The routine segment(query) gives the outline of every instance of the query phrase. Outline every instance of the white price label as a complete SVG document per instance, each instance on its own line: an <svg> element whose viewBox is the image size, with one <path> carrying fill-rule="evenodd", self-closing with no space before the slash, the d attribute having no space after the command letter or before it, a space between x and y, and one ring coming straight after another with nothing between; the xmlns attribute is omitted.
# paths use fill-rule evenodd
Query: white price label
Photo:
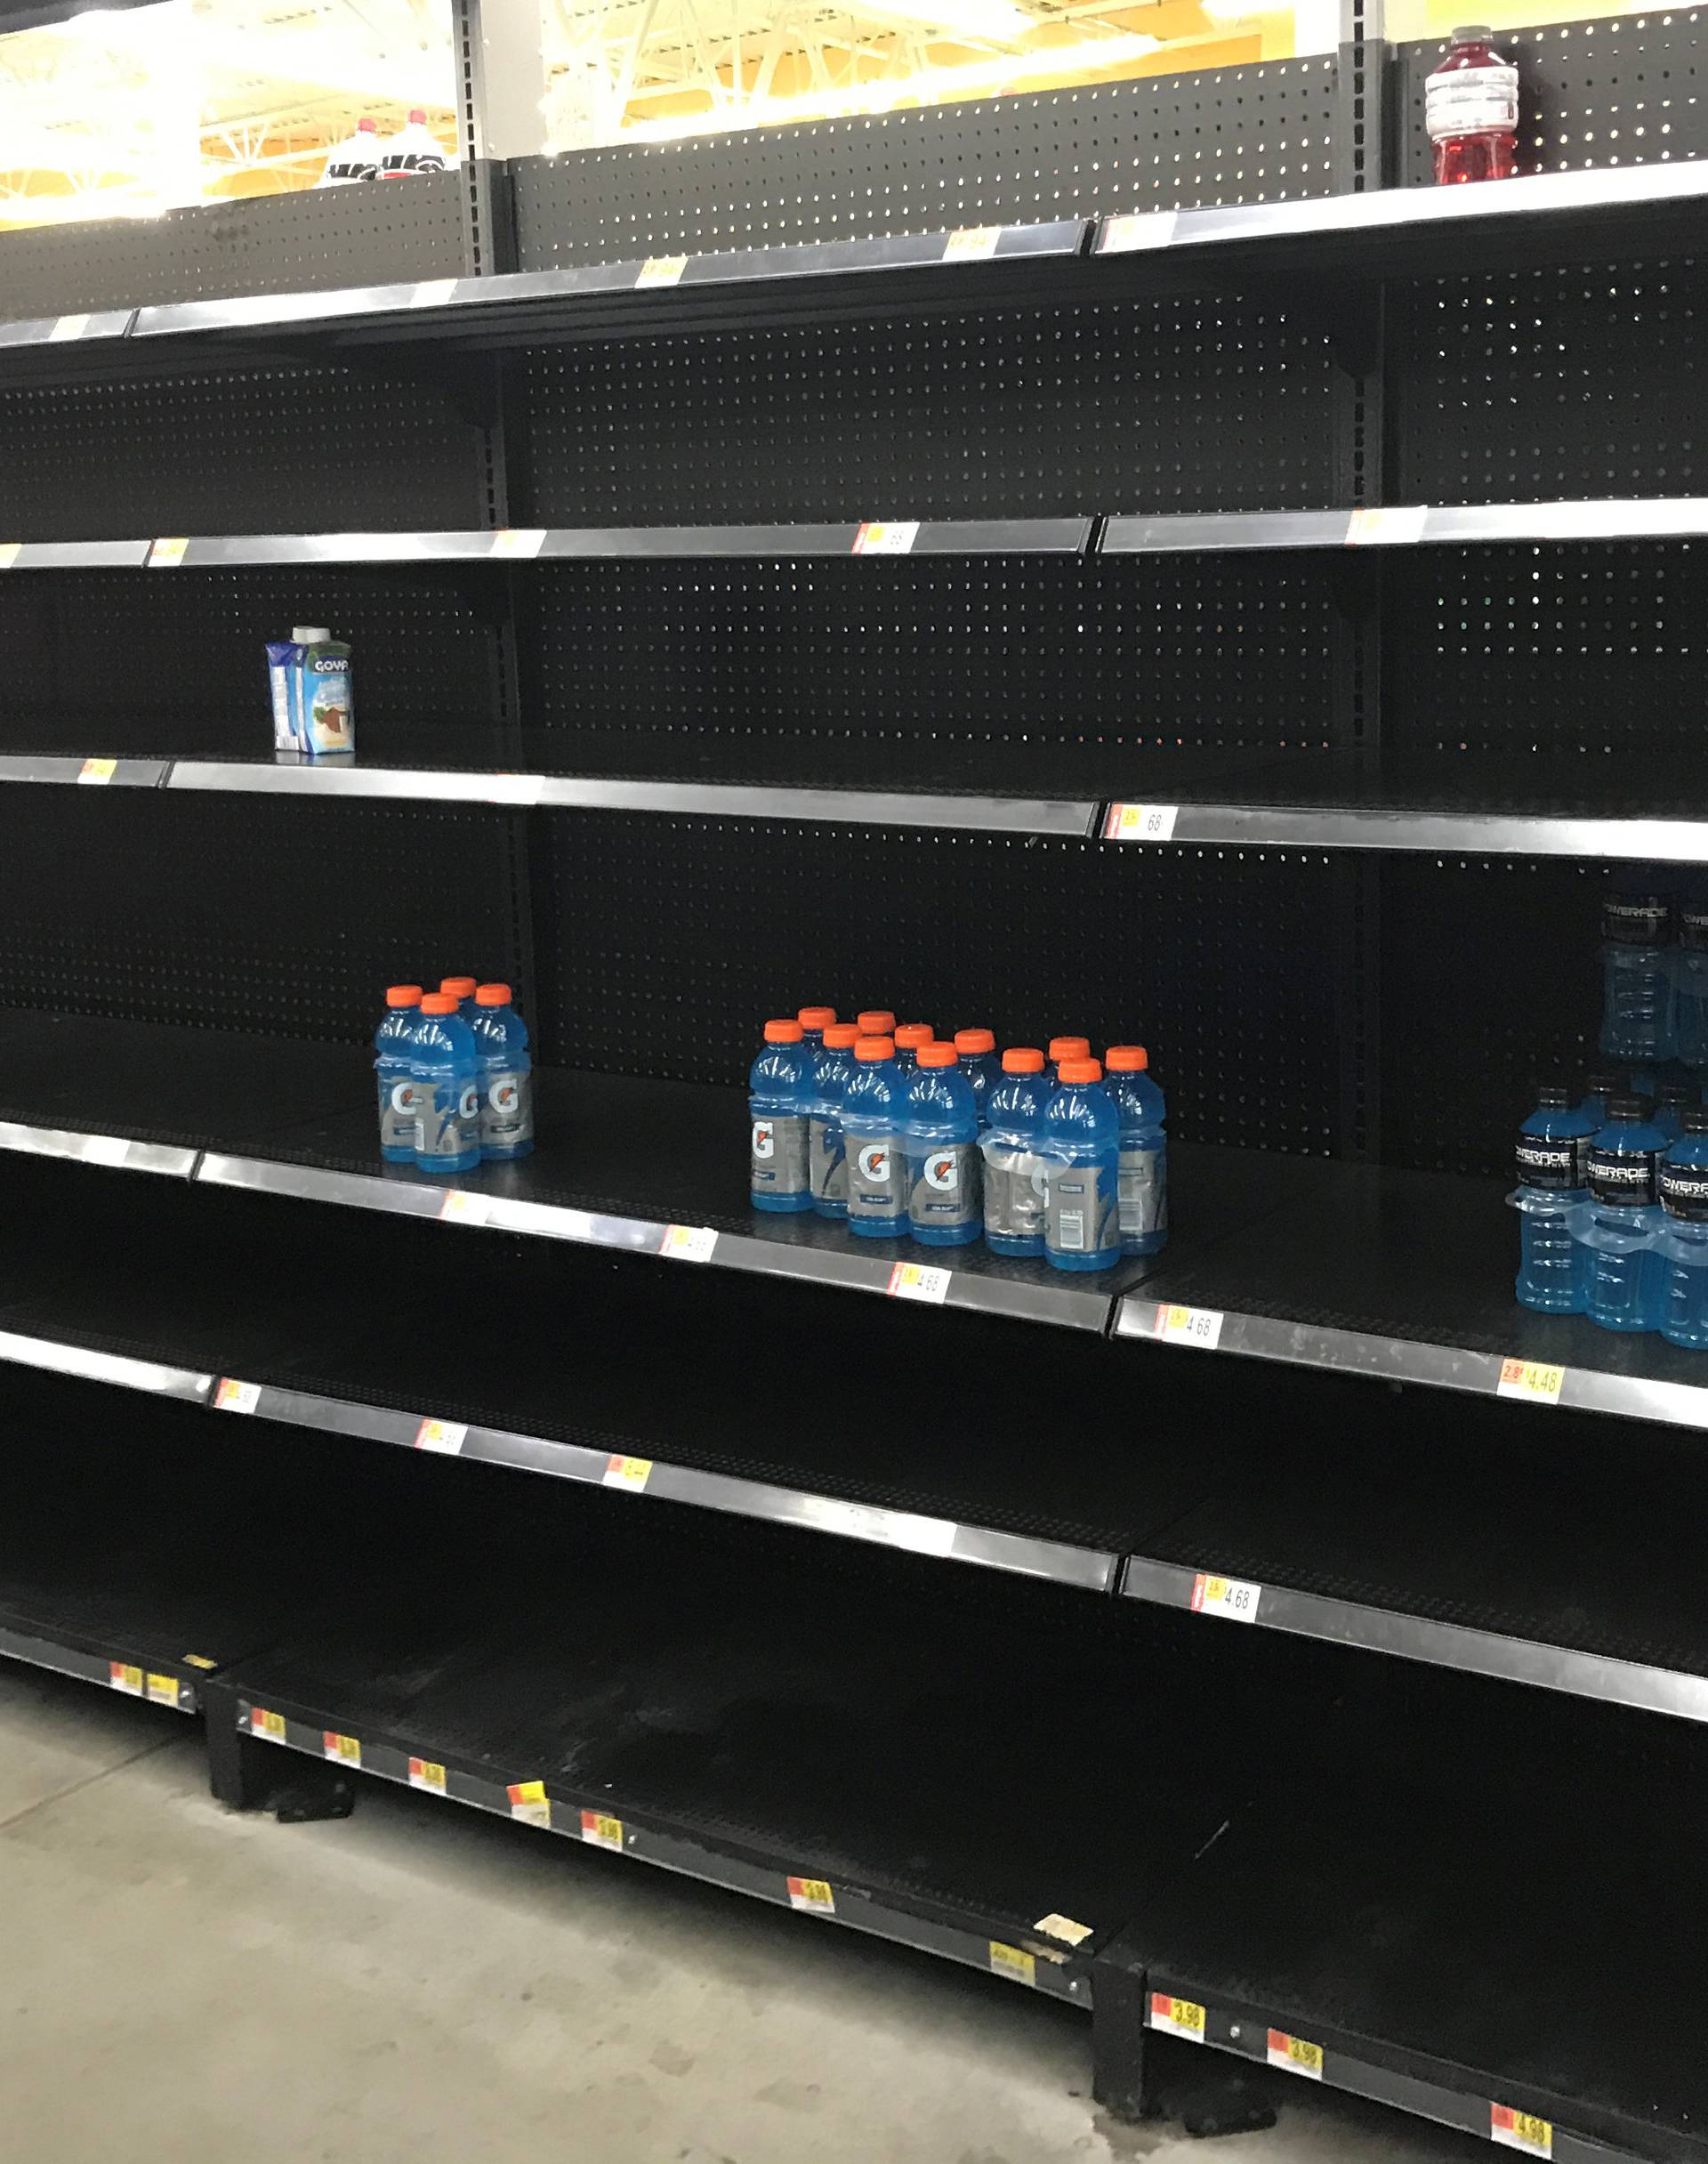
<svg viewBox="0 0 1708 2164"><path fill-rule="evenodd" d="M1356 510L1350 514L1346 545L1412 545L1422 540L1427 514L1427 506L1406 506L1402 507L1373 507Z"/></svg>
<svg viewBox="0 0 1708 2164"><path fill-rule="evenodd" d="M939 1305L944 1304L951 1283L953 1272L944 1267L898 1262L893 1265L886 1289L890 1296L916 1300Z"/></svg>
<svg viewBox="0 0 1708 2164"><path fill-rule="evenodd" d="M490 551L491 555L497 558L536 558L541 553L547 529L504 529L494 532Z"/></svg>
<svg viewBox="0 0 1708 2164"><path fill-rule="evenodd" d="M645 1457L616 1454L608 1456L600 1485L637 1493L645 1490L655 1462Z"/></svg>
<svg viewBox="0 0 1708 2164"><path fill-rule="evenodd" d="M1561 1366L1511 1358L1503 1360L1495 1394L1541 1405L1558 1406L1567 1370Z"/></svg>
<svg viewBox="0 0 1708 2164"><path fill-rule="evenodd" d="M552 1824L552 1807L542 1780L508 1784L507 1792L511 1817L520 1822L549 1829Z"/></svg>
<svg viewBox="0 0 1708 2164"><path fill-rule="evenodd" d="M158 537L152 542L148 559L149 568L175 568L181 564L189 545L189 537Z"/></svg>
<svg viewBox="0 0 1708 2164"><path fill-rule="evenodd" d="M85 1162L113 1167L122 1167L128 1161L131 1145L127 1139L107 1135L90 1135L84 1138L80 1155Z"/></svg>
<svg viewBox="0 0 1708 2164"><path fill-rule="evenodd" d="M1248 1623L1255 1620L1263 1587L1256 1583L1202 1572L1196 1574L1189 1604L1193 1611Z"/></svg>
<svg viewBox="0 0 1708 2164"><path fill-rule="evenodd" d="M836 1911L833 1888L828 1882L790 1876L786 1882L791 1906L796 1909L823 1915L832 1915Z"/></svg>
<svg viewBox="0 0 1708 2164"><path fill-rule="evenodd" d="M1490 2106L1490 2138L1495 2144L1524 2152L1533 2156L1552 2158L1553 2124L1543 2118L1496 2103Z"/></svg>
<svg viewBox="0 0 1708 2164"><path fill-rule="evenodd" d="M943 261L947 262L982 260L994 256L1003 229L999 226L956 229L949 234L945 248Z"/></svg>
<svg viewBox="0 0 1708 2164"><path fill-rule="evenodd" d="M1191 1344L1205 1349L1216 1349L1225 1317L1221 1311L1203 1310L1162 1302L1156 1309L1153 1335L1165 1341Z"/></svg>
<svg viewBox="0 0 1708 2164"><path fill-rule="evenodd" d="M118 761L112 757L89 757L83 761L77 779L79 784L101 786L109 783L113 779Z"/></svg>
<svg viewBox="0 0 1708 2164"><path fill-rule="evenodd" d="M920 529L920 521L898 521L864 522L858 528L852 546L852 553L907 553L911 552Z"/></svg>
<svg viewBox="0 0 1708 2164"><path fill-rule="evenodd" d="M581 1814L581 1837L584 1841L619 1853L623 1852L624 1842L623 1821L616 1816L584 1809Z"/></svg>
<svg viewBox="0 0 1708 2164"><path fill-rule="evenodd" d="M1167 247L1173 239L1178 214L1174 211L1126 214L1108 220L1100 238L1098 252L1105 254L1144 251Z"/></svg>
<svg viewBox="0 0 1708 2164"><path fill-rule="evenodd" d="M714 1228L679 1224L666 1226L659 1252L666 1257L703 1262L711 1260L719 1235Z"/></svg>
<svg viewBox="0 0 1708 2164"><path fill-rule="evenodd" d="M438 1453L455 1455L460 1453L467 1433L467 1424L432 1418L424 1418L419 1423L413 1447Z"/></svg>
<svg viewBox="0 0 1708 2164"><path fill-rule="evenodd" d="M479 1226L487 1223L492 1206L492 1197L463 1190L452 1190L446 1194L438 1213L440 1221L460 1223Z"/></svg>
<svg viewBox="0 0 1708 2164"><path fill-rule="evenodd" d="M216 1409L245 1415L254 1414L258 1407L262 1386L256 1384L222 1377L219 1381L214 1402Z"/></svg>
<svg viewBox="0 0 1708 2164"><path fill-rule="evenodd" d="M49 335L49 343L75 341L82 337L87 330L91 319L89 312L60 315Z"/></svg>
<svg viewBox="0 0 1708 2164"><path fill-rule="evenodd" d="M1090 1935L1092 1928L1055 1911L1037 1921L1034 1927L1037 1932L1077 1947Z"/></svg>
<svg viewBox="0 0 1708 2164"><path fill-rule="evenodd" d="M1201 2044L1205 2040L1206 2010L1204 2006L1161 1993L1150 1993L1147 2019L1148 2026Z"/></svg>
<svg viewBox="0 0 1708 2164"><path fill-rule="evenodd" d="M1172 840L1180 807L1172 804L1113 803L1106 816L1103 838L1110 840L1167 843Z"/></svg>
<svg viewBox="0 0 1708 2164"><path fill-rule="evenodd" d="M687 255L653 256L646 260L636 278L636 289L672 287L680 282L689 259Z"/></svg>
<svg viewBox="0 0 1708 2164"><path fill-rule="evenodd" d="M415 287L411 298L410 305L415 308L442 305L451 298L459 281L454 278L442 278L437 279L420 281Z"/></svg>

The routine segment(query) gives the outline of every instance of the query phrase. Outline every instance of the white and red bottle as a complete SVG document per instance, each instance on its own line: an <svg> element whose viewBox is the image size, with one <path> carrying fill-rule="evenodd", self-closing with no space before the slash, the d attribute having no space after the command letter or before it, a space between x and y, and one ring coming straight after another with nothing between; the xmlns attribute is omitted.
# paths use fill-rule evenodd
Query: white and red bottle
<svg viewBox="0 0 1708 2164"><path fill-rule="evenodd" d="M380 153L377 122L367 115L359 121L357 131L328 150L323 173L316 186L321 188L342 186L375 179Z"/></svg>
<svg viewBox="0 0 1708 2164"><path fill-rule="evenodd" d="M1513 174L1519 116L1518 68L1494 51L1489 28L1472 26L1454 30L1450 50L1425 82L1425 122L1433 151L1435 182L1441 185L1509 178Z"/></svg>
<svg viewBox="0 0 1708 2164"><path fill-rule="evenodd" d="M415 177L424 174L440 173L455 162L427 126L423 109L411 109L407 125L383 142L379 161L379 178Z"/></svg>

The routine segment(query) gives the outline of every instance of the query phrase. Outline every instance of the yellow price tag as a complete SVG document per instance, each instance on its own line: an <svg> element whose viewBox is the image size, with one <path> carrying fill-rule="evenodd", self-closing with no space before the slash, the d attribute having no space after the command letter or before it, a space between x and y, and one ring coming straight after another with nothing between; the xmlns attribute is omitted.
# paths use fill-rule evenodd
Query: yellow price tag
<svg viewBox="0 0 1708 2164"><path fill-rule="evenodd" d="M185 1664L204 1670L214 1670L219 1664L212 1658L194 1653L189 1653L183 1656Z"/></svg>
<svg viewBox="0 0 1708 2164"><path fill-rule="evenodd" d="M619 1818L590 1810L584 1810L581 1814L581 1834L584 1841L621 1853L624 1844L623 1821Z"/></svg>
<svg viewBox="0 0 1708 2164"><path fill-rule="evenodd" d="M1533 2156L1552 2157L1552 2123L1539 2116L1499 2104L1491 2104L1490 2138L1498 2144L1520 2150Z"/></svg>
<svg viewBox="0 0 1708 2164"><path fill-rule="evenodd" d="M950 233L945 246L943 260L948 262L987 259L994 256L1003 229L999 226L957 229Z"/></svg>
<svg viewBox="0 0 1708 2164"><path fill-rule="evenodd" d="M512 1817L521 1822L549 1829L552 1822L550 1800L547 1797L543 1781L537 1780L508 1785L507 1794Z"/></svg>
<svg viewBox="0 0 1708 2164"><path fill-rule="evenodd" d="M142 1696L144 1692L144 1672L141 1666L112 1660L109 1664L109 1685L130 1695Z"/></svg>
<svg viewBox="0 0 1708 2164"><path fill-rule="evenodd" d="M1497 1395L1543 1405L1559 1404L1567 1374L1565 1367L1513 1358L1504 1359L1497 1384Z"/></svg>
<svg viewBox="0 0 1708 2164"><path fill-rule="evenodd" d="M852 553L907 553L911 552L918 533L920 521L865 521L859 525L853 543Z"/></svg>
<svg viewBox="0 0 1708 2164"><path fill-rule="evenodd" d="M789 1877L786 1882L791 1905L796 1909L823 1914L834 1914L835 1908L834 1893L830 1883L816 1879Z"/></svg>
<svg viewBox="0 0 1708 2164"><path fill-rule="evenodd" d="M323 1754L328 1761L360 1766L362 1758L361 1744L357 1738L326 1730L322 1734Z"/></svg>
<svg viewBox="0 0 1708 2164"><path fill-rule="evenodd" d="M714 1228L681 1224L673 1224L666 1227L659 1252L665 1257L702 1262L710 1260L715 1249L718 1235Z"/></svg>
<svg viewBox="0 0 1708 2164"><path fill-rule="evenodd" d="M440 1764L424 1761L412 1756L408 1761L408 1780L410 1786L444 1796L447 1790L446 1768Z"/></svg>
<svg viewBox="0 0 1708 2164"><path fill-rule="evenodd" d="M89 757L83 760L77 778L78 784L104 786L112 780L118 763L116 757Z"/></svg>
<svg viewBox="0 0 1708 2164"><path fill-rule="evenodd" d="M1030 1986L1035 1984L1035 1958L1030 1952L993 1940L988 1942L989 1965L993 1973Z"/></svg>
<svg viewBox="0 0 1708 2164"><path fill-rule="evenodd" d="M1204 2006L1162 1993L1151 1993L1149 2006L1149 2025L1190 2040L1203 2042L1205 2037L1206 2011Z"/></svg>
<svg viewBox="0 0 1708 2164"><path fill-rule="evenodd" d="M602 1486L637 1492L644 1491L655 1462L648 1458L614 1454L608 1457L601 1480Z"/></svg>
<svg viewBox="0 0 1708 2164"><path fill-rule="evenodd" d="M636 290L673 286L681 281L689 258L686 255L650 257L645 261L636 279Z"/></svg>
<svg viewBox="0 0 1708 2164"><path fill-rule="evenodd" d="M175 568L182 563L189 545L189 537L179 537L157 538L153 541L148 559L149 568Z"/></svg>
<svg viewBox="0 0 1708 2164"><path fill-rule="evenodd" d="M178 1679L173 1675L150 1671L146 1677L146 1694L151 1701L176 1708L179 1704L180 1693Z"/></svg>
<svg viewBox="0 0 1708 2164"><path fill-rule="evenodd" d="M1318 2045L1270 2028L1268 2032L1267 2056L1270 2064L1310 2079L1322 2080L1324 2073L1324 2050Z"/></svg>
<svg viewBox="0 0 1708 2164"><path fill-rule="evenodd" d="M283 1742L286 1740L286 1723L283 1715L256 1706L251 1709L250 1723L252 1732L265 1739Z"/></svg>

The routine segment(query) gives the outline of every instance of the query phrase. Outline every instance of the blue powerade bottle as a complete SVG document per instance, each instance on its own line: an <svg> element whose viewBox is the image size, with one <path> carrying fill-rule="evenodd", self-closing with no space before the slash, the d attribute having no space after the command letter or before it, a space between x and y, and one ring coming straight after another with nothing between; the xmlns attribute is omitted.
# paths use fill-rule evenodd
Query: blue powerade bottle
<svg viewBox="0 0 1708 2164"><path fill-rule="evenodd" d="M1678 1142L1682 1134L1682 1116L1685 1109L1701 1102L1701 1086L1696 1081L1667 1079L1660 1082L1654 1094L1655 1122L1667 1136L1669 1144Z"/></svg>
<svg viewBox="0 0 1708 2164"><path fill-rule="evenodd" d="M1674 1040L1671 905L1664 893L1646 892L1614 893L1602 905L1604 1009L1599 1049L1611 1059L1634 1063L1658 1063L1672 1056Z"/></svg>
<svg viewBox="0 0 1708 2164"><path fill-rule="evenodd" d="M419 1114L415 1160L421 1169L446 1174L471 1170L480 1162L479 1063L473 1035L458 1013L456 997L442 993L424 996L411 1045L412 1079Z"/></svg>
<svg viewBox="0 0 1708 2164"><path fill-rule="evenodd" d="M1580 1313L1586 1310L1591 1250L1574 1235L1577 1212L1588 1200L1587 1177L1590 1146L1597 1128L1587 1114L1571 1106L1567 1087L1551 1083L1539 1086L1536 1107L1521 1124L1515 1155L1518 1186L1509 1200L1520 1214L1520 1264L1515 1286L1517 1301L1537 1312Z"/></svg>
<svg viewBox="0 0 1708 2164"><path fill-rule="evenodd" d="M415 1163L417 1125L411 1064L411 1048L423 989L418 985L389 987L386 996L388 1013L375 1035L381 1155L387 1163L406 1164Z"/></svg>
<svg viewBox="0 0 1708 2164"><path fill-rule="evenodd" d="M800 1022L787 1018L769 1020L764 1027L764 1047L750 1070L751 1148L750 1152L750 1191L753 1208L776 1214L802 1214L811 1210L808 1160L809 1064Z"/></svg>
<svg viewBox="0 0 1708 2164"><path fill-rule="evenodd" d="M1591 1134L1606 1124L1607 1102L1625 1088L1625 1083L1618 1073L1605 1070L1591 1071L1586 1078L1585 1094L1577 1109L1591 1121Z"/></svg>
<svg viewBox="0 0 1708 2164"><path fill-rule="evenodd" d="M854 1070L853 1051L858 1033L854 1025L832 1022L825 1027L823 1046L812 1061L809 1091L809 1184L814 1213L828 1219L845 1222L848 1215L848 1179L842 1126L842 1099Z"/></svg>
<svg viewBox="0 0 1708 2164"><path fill-rule="evenodd" d="M1663 1156L1658 1171L1658 1188L1665 1221L1656 1242L1663 1265L1661 1334L1671 1343L1689 1350L1708 1347L1708 1107L1695 1105L1683 1110L1683 1136Z"/></svg>
<svg viewBox="0 0 1708 2164"><path fill-rule="evenodd" d="M480 1145L483 1160L511 1161L528 1156L535 1147L532 1070L528 1029L512 1007L511 986L500 983L478 987L472 1030L480 1067Z"/></svg>
<svg viewBox="0 0 1708 2164"><path fill-rule="evenodd" d="M894 1239L908 1232L906 1166L904 1134L906 1100L910 1077L898 1067L892 1038L862 1037L854 1046L855 1070L844 1088L842 1124L848 1183L848 1230L858 1237Z"/></svg>
<svg viewBox="0 0 1708 2164"><path fill-rule="evenodd" d="M907 1091L905 1129L908 1182L908 1216L912 1236L922 1244L947 1247L977 1241L982 1229L981 1171L977 1102L971 1079L960 1071L954 1045L933 1042L919 1048L916 1071Z"/></svg>
<svg viewBox="0 0 1708 2164"><path fill-rule="evenodd" d="M1045 1110L1040 1139L1045 1181L1045 1251L1047 1261L1059 1269L1084 1272L1106 1269L1119 1260L1121 1249L1118 1210L1120 1122L1116 1106L1101 1086L1103 1069L1096 1059L1063 1059L1057 1086Z"/></svg>
<svg viewBox="0 0 1708 2164"><path fill-rule="evenodd" d="M1162 1249L1167 1238L1167 1140L1164 1126L1166 1108L1164 1092L1148 1073L1148 1052L1144 1046L1109 1046L1106 1061L1106 1091L1116 1107L1120 1120L1119 1216L1122 1251L1129 1255L1151 1255Z"/></svg>
<svg viewBox="0 0 1708 2164"><path fill-rule="evenodd" d="M986 1124L988 1093L999 1078L1001 1070L996 1055L994 1032L985 1028L968 1028L955 1032L954 1044L960 1070L971 1085L981 1127Z"/></svg>
<svg viewBox="0 0 1708 2164"><path fill-rule="evenodd" d="M1657 1170L1666 1138L1648 1117L1648 1101L1637 1095L1617 1094L1608 1103L1608 1120L1591 1143L1588 1172L1590 1201L1576 1213L1575 1235L1590 1251L1586 1313L1600 1327L1621 1333L1656 1330L1661 1319L1664 1260L1655 1245L1655 1235L1663 1229L1664 1215L1657 1202Z"/></svg>
<svg viewBox="0 0 1708 2164"><path fill-rule="evenodd" d="M1003 1074L986 1100L987 1124L983 1138L985 1227L987 1243L995 1254L1008 1256L1041 1256L1043 1253L1043 1193L1038 1145L1044 1110L1052 1086L1044 1072L1044 1053L1035 1047L1012 1047L1003 1054Z"/></svg>
<svg viewBox="0 0 1708 2164"><path fill-rule="evenodd" d="M1679 909L1679 944L1673 953L1676 1055L1695 1070L1708 1069L1708 900L1692 900L1681 903Z"/></svg>

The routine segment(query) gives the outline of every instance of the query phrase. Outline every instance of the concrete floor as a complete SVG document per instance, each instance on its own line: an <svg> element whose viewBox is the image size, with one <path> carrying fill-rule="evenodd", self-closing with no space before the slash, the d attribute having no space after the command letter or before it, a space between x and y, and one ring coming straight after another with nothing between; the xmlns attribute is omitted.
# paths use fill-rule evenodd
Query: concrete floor
<svg viewBox="0 0 1708 2164"><path fill-rule="evenodd" d="M143 2164L1015 2164L1148 2158L1171 2164L1462 2164L1487 2146L1272 2075L1282 2115L1275 2130L1203 2145L1161 2128L1112 2127L1091 2104L1084 2017L1013 1986L378 1782L367 1781L351 1821L295 1828L224 1813L207 1798L199 1737L184 1717L16 1666L0 1666L0 2077L10 2153Z"/></svg>

